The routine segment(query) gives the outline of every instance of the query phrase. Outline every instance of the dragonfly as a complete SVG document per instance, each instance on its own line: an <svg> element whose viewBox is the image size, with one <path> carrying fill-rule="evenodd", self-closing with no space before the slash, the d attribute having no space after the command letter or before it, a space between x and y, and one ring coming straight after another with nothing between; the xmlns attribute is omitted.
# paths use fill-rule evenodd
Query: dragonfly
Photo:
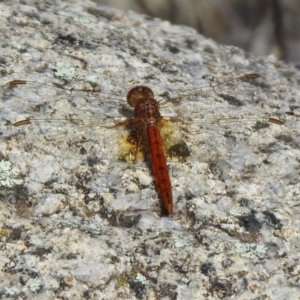
<svg viewBox="0 0 300 300"><path fill-rule="evenodd" d="M251 117L241 117L240 112L250 113L255 104L255 90L257 90L256 95L260 95L261 91L269 88L267 81L259 74L252 73L233 78L224 82L194 89L188 89L166 99L157 100L152 89L147 86L140 85L132 87L127 94L127 102L133 112L131 118L121 119L109 115L80 117L48 118L37 118L30 115L20 120L11 122L11 128L19 128L32 127L34 134L39 134L61 128L79 127L88 128L95 130L99 128L124 132L126 144L125 150L119 152L118 157L121 160L136 162L147 157L150 162L157 193L160 200L163 214L172 215L174 210L172 188L167 162L167 158L174 158L180 161L185 161L191 156L191 152L185 141L181 137L177 129L188 134L192 132L196 133L205 127L212 127L216 134L223 127L231 126L231 130L238 126L240 122L254 124L258 123L265 124L285 125L280 119L268 116L261 118L255 115ZM17 79L9 81L5 85L7 95L13 95L17 93L22 93L22 86L37 86L37 93L47 98L47 92L56 89L68 92L71 97L81 92L97 94L101 96L101 91L95 90L69 89L61 85L53 85ZM230 110L235 112L235 116L231 117L210 116L208 107L212 105L209 100L205 102L210 96L217 97L224 106L213 108L214 112L222 112ZM100 103L99 107L104 106L114 109L124 109L124 100L114 95L107 95L107 101ZM161 112L162 108L170 104L175 111L175 116L163 116ZM184 114L181 107L186 99L192 99L193 106L186 109ZM243 85L243 96L236 95L236 87ZM202 111L197 107L201 102ZM244 107L246 99L248 106ZM54 115L57 109L52 109ZM38 93L42 89L47 91Z"/></svg>

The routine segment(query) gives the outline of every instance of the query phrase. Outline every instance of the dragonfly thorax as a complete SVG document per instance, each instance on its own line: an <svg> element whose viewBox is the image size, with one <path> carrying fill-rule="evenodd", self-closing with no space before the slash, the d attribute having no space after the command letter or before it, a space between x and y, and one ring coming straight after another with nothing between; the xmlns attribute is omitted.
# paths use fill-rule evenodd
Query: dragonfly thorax
<svg viewBox="0 0 300 300"><path fill-rule="evenodd" d="M147 124L149 121L152 123L157 123L158 121L161 117L159 109L159 105L157 101L155 99L151 98L141 98L136 101L136 104L134 108L134 114L135 118L142 119L144 119Z"/></svg>

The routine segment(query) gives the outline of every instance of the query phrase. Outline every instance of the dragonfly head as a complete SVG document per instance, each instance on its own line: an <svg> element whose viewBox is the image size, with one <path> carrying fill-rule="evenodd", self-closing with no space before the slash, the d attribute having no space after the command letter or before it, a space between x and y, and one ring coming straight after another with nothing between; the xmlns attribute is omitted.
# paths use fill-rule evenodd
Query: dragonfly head
<svg viewBox="0 0 300 300"><path fill-rule="evenodd" d="M129 91L127 94L127 100L128 104L132 107L136 107L135 106L138 100L143 99L153 99L154 97L154 95L152 91L149 87L143 86L136 86L129 90Z"/></svg>

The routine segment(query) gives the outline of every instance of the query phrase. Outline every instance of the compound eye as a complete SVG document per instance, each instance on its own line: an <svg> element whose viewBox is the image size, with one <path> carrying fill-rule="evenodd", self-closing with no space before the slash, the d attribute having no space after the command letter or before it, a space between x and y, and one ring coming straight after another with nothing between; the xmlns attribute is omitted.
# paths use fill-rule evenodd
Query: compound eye
<svg viewBox="0 0 300 300"><path fill-rule="evenodd" d="M154 97L154 95L151 89L145 86L135 86L134 88L130 89L128 93L127 94L127 100L128 104L132 107L136 107L135 106L140 99L153 99Z"/></svg>

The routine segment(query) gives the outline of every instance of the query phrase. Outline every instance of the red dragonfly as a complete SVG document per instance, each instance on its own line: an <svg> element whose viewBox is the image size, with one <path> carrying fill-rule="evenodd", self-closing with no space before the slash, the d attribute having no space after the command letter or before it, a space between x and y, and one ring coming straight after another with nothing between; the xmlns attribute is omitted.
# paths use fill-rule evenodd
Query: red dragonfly
<svg viewBox="0 0 300 300"><path fill-rule="evenodd" d="M196 100L199 95L206 98L211 93L216 97L223 99L225 103L238 107L245 104L235 96L235 89L237 84L244 84L245 97L249 97L248 101L254 99L251 94L254 89L268 89L268 84L259 74L246 74L219 84L193 90L188 90L178 96L170 98L164 102L155 100L154 94L150 88L145 86L135 86L127 93L127 102L133 109L133 117L123 121L116 121L111 125L106 125L106 118L102 116L97 118L93 117L82 119L77 118L65 119L50 118L48 119L41 119L29 117L16 122L12 122L13 127L23 127L27 125L40 126L44 124L50 124L51 128L64 126L68 123L86 127L94 128L98 126L110 129L126 129L127 133L127 143L131 146L127 153L120 156L120 159L136 161L142 152L143 157L148 153L151 162L153 175L158 195L160 199L163 211L169 215L173 214L173 200L171 182L165 156L174 157L182 161L186 160L190 152L185 142L179 138L173 131L173 124L178 125L184 130L190 130L191 126L196 126L198 131L205 123L208 126L219 126L231 124L237 125L240 122L250 122L254 124L257 122L270 123L280 125L284 124L281 120L269 117L261 119L255 116L251 118L241 119L239 115L232 117L199 118L199 112L197 105L190 112L190 121L185 117L179 115L171 117L163 117L160 112L160 108L167 103L177 107L181 105L184 99L194 97ZM49 85L21 80L15 80L7 82L6 86L10 92L20 88L23 85L36 85L48 89ZM112 101L115 106L119 104L121 100L113 96ZM83 90L73 90L69 89L68 91L74 94ZM66 89L61 86L50 86L60 89ZM254 106L256 102L250 103L250 108ZM246 107L246 111L249 111L249 107ZM237 112L242 111L237 108Z"/></svg>

